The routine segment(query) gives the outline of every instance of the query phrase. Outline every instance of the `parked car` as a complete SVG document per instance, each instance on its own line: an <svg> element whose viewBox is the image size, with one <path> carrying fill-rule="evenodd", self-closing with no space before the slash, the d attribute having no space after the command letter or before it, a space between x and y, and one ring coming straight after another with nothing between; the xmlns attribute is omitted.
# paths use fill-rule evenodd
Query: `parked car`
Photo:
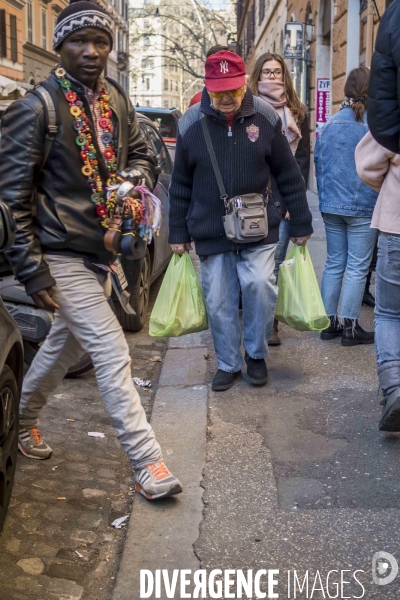
<svg viewBox="0 0 400 600"><path fill-rule="evenodd" d="M137 315L128 315L120 305L114 294L113 299L116 309L117 316L123 328L127 331L138 331L142 329L146 318L149 301L150 286L162 273L168 266L172 253L168 240L169 227L168 208L168 190L172 169L172 161L168 150L157 128L151 120L138 112L138 119L142 135L146 141L150 152L155 155L160 171L158 181L153 193L162 201L162 223L159 235L155 235L147 250L144 259L130 261L122 256L121 261L128 284L128 291L130 295L130 303Z"/></svg>
<svg viewBox="0 0 400 600"><path fill-rule="evenodd" d="M146 107L136 107L136 111L146 116L154 122L170 153L172 161L174 161L178 124L179 121L183 114L176 108L166 109Z"/></svg>
<svg viewBox="0 0 400 600"><path fill-rule="evenodd" d="M23 344L20 330L0 299L0 531L5 519L11 495L14 480L18 447L18 420L20 395L22 386L24 363ZM0 253L10 248L13 242L15 227L13 218L8 208L4 203L0 202Z"/></svg>

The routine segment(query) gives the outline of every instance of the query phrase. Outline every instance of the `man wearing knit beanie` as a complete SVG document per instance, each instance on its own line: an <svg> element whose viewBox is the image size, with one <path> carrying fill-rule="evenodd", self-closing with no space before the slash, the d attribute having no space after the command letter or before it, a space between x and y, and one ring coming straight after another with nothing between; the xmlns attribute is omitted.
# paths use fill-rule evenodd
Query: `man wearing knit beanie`
<svg viewBox="0 0 400 600"><path fill-rule="evenodd" d="M290 237L295 244L304 245L312 232L312 217L307 204L305 184L285 136L280 118L271 106L253 95L246 85L245 61L231 51L221 51L210 56L205 62L205 86L200 103L189 108L180 121L173 172L169 192L170 197L169 240L173 251L180 254L189 249L192 239L200 256L202 281L218 364L218 370L212 382L212 391L224 391L233 386L235 379L240 376L244 361L241 348L241 330L238 310L240 289L242 294L245 360L247 364L247 381L254 385L263 385L269 380L265 359L268 354L268 340L272 330L277 292L274 273L274 254L279 235L280 213L279 192L291 214ZM273 199L268 192L270 175L272 179Z"/></svg>
<svg viewBox="0 0 400 600"><path fill-rule="evenodd" d="M107 205L107 188L120 171L130 171L133 179L153 189L155 182L155 165L141 136L135 112L126 94L115 81L102 77L113 42L112 21L102 8L91 2L80 0L72 3L60 13L55 29L53 47L60 53L60 63L42 84L50 98L36 90L12 104L3 117L0 153L0 198L11 206L17 222L16 242L9 255L15 274L37 306L55 312L54 322L49 334L35 358L23 384L20 408L19 449L24 456L39 460L50 458L52 450L40 435L38 428L40 411L84 348L92 359L100 391L112 423L135 471L136 490L150 500L182 492L180 481L168 471L132 380L128 345L121 327L108 302L111 289L110 274L116 267L114 253L105 247ZM50 129L48 121L54 107L58 124ZM34 217L31 199L35 190L37 208ZM50 149L47 139L53 136Z"/></svg>

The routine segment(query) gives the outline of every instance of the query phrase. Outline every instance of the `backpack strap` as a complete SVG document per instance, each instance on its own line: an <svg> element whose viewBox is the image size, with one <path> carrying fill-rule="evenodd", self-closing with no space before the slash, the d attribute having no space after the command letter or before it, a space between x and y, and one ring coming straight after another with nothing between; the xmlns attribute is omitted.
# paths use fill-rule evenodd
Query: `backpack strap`
<svg viewBox="0 0 400 600"><path fill-rule="evenodd" d="M41 97L44 105L47 119L46 120L47 127L46 128L46 132L44 154L41 170L46 162L51 150L52 144L57 134L58 130L56 109L51 95L47 89L43 85L39 84L35 89Z"/></svg>
<svg viewBox="0 0 400 600"><path fill-rule="evenodd" d="M28 91L27 93L32 93L39 97L44 106L45 112L45 116L46 130L44 151L42 164L40 170L42 170L46 162L51 150L52 144L58 132L57 117L57 113L54 101L51 94L44 84L45 83L40 83L33 89Z"/></svg>

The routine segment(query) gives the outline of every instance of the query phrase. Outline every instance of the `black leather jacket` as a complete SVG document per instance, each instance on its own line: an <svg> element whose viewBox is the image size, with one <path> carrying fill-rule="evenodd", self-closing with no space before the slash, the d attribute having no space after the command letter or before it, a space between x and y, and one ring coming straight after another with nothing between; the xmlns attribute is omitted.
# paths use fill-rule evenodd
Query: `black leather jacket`
<svg viewBox="0 0 400 600"><path fill-rule="evenodd" d="M73 127L74 119L69 110L69 105L55 76L51 75L45 82L56 104L58 131L52 144L48 159L42 168L45 135L47 131L45 110L42 100L34 94L28 93L9 107L3 116L0 152L0 198L10 206L15 216L17 224L16 242L8 255L17 278L25 287L29 295L56 284L42 255L54 253L87 256L91 262L108 263L114 258L104 247L104 230L96 213L87 179L81 172L83 162L75 140L77 133ZM113 113L114 135L118 169L135 168L143 174L149 187L153 188L155 181L155 165L152 157L148 155L146 143L141 136L135 111L129 102L129 116L126 98L109 79L107 83ZM87 115L91 121L90 109L84 96L83 88L73 81L73 87L84 103ZM100 173L105 185L108 177L106 168L100 151L98 151ZM34 217L32 196L36 185L37 197ZM93 123L92 138L96 139Z"/></svg>

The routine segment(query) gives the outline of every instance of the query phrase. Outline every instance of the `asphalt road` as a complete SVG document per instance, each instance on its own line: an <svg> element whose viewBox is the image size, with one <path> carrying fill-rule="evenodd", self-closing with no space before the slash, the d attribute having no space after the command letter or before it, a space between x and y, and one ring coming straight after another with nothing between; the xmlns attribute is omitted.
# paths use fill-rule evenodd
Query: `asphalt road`
<svg viewBox="0 0 400 600"><path fill-rule="evenodd" d="M300 333L281 325L282 346L272 349L267 361L270 377L268 385L259 389L249 386L244 378L226 393L211 393L209 384L217 368L209 334L199 334L196 344L190 337L171 341L159 387L155 424L173 469L184 480L186 494L151 506L136 498L132 515L131 542L120 572L117 598L137 599L128 577L138 578L138 568L180 568L278 570L276 591L280 598L361 598L387 600L400 598L400 577L387 587L372 583L372 556L379 551L389 552L400 561L399 529L400 469L400 434L381 434L377 428L380 413L374 347L341 348L340 339L322 343L317 333ZM47 408L41 426L55 452L51 461L32 465L20 460L16 488L6 528L0 539L0 600L53 600L109 600L126 534L109 527L112 518L130 512L130 468L114 437L91 374L79 380L64 383ZM129 336L135 374L157 380L160 364L148 360L156 354L164 356L164 342L151 340L145 333ZM315 232L309 244L318 277L321 273L325 258L325 236L316 196L310 194ZM367 328L373 326L373 310L364 307L360 321ZM86 431L104 431L106 440L89 439ZM152 394L143 391L142 398L149 412L153 404ZM208 427L199 411L206 402L208 393ZM185 405L198 402L199 418ZM203 497L197 492L203 466ZM304 589L294 591L295 576ZM192 453L183 447L192 444ZM181 421L190 425L179 428Z"/></svg>
<svg viewBox="0 0 400 600"><path fill-rule="evenodd" d="M270 379L266 387L259 389L249 386L243 377L229 392L209 395L209 437L203 483L204 516L194 549L203 569L279 569L277 592L283 597L311 598L346 597L389 599L400 598L400 578L385 587L372 584L372 556L379 551L389 552L400 561L399 531L400 473L400 434L381 434L377 428L380 412L374 346L342 348L339 339L322 343L317 333L301 333L280 325L282 345L272 349L267 361ZM325 236L316 196L310 193L310 203L313 211L315 232L309 244L317 274L321 275L325 257ZM295 570L301 583L309 570L309 590L294 594L293 581ZM360 321L367 328L373 328L373 310L364 307ZM343 589L336 595L334 583L340 580L340 572L345 570ZM328 571L340 571L331 574L329 591L326 581ZM353 577L356 570L360 570L357 576L361 584ZM288 570L291 575L288 596Z"/></svg>

